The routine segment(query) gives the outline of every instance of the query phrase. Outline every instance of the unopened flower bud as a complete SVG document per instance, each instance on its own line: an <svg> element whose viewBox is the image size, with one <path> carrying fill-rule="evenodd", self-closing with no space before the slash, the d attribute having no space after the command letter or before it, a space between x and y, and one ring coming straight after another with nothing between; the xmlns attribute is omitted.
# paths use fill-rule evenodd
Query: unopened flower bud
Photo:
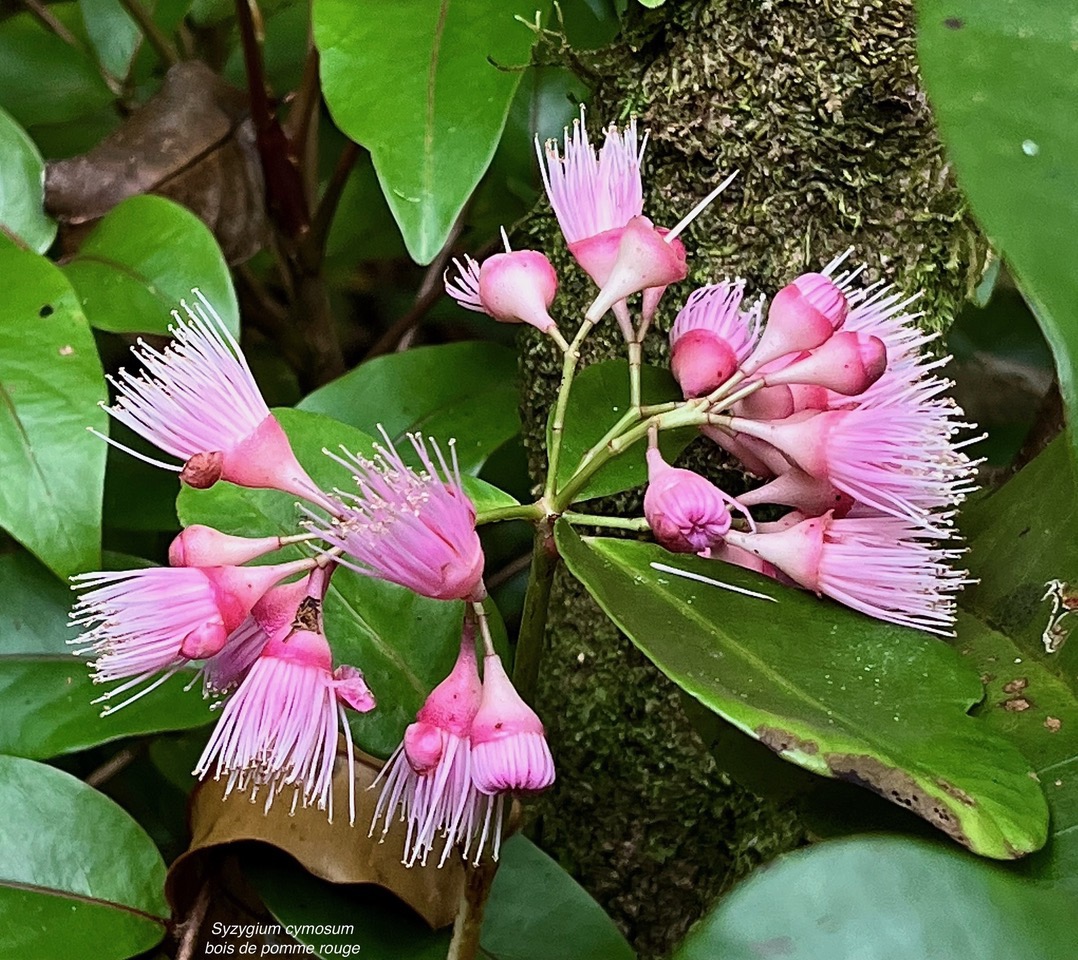
<svg viewBox="0 0 1078 960"><path fill-rule="evenodd" d="M728 380L738 367L738 358L731 346L725 339L707 330L695 329L686 333L673 344L671 355L671 371L681 388L684 398L689 399L707 396Z"/></svg>
<svg viewBox="0 0 1078 960"><path fill-rule="evenodd" d="M783 288L773 299L768 310L768 320L756 349L743 368L748 373L754 372L766 364L790 353L814 349L827 341L844 321L848 308L844 295L830 279L821 274L805 274Z"/></svg>
<svg viewBox="0 0 1078 960"><path fill-rule="evenodd" d="M886 347L879 338L851 332L839 332L830 337L824 344L792 363L773 373L769 373L763 378L769 386L788 384L809 384L828 389L845 396L854 396L867 390L885 371L887 364Z"/></svg>
<svg viewBox="0 0 1078 960"><path fill-rule="evenodd" d="M280 537L250 538L226 534L206 525L195 524L186 528L177 535L170 545L168 554L170 566L213 566L245 564L280 547Z"/></svg>
<svg viewBox="0 0 1078 960"><path fill-rule="evenodd" d="M704 553L721 540L732 524L727 496L713 484L690 470L671 467L663 459L657 447L647 451L648 484L644 500L644 512L656 540L669 551L689 553Z"/></svg>

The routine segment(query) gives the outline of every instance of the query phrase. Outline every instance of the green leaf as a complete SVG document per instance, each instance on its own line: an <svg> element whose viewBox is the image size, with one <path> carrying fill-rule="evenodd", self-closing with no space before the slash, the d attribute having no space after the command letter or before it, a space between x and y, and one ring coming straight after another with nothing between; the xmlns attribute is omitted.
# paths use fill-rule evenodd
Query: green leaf
<svg viewBox="0 0 1078 960"><path fill-rule="evenodd" d="M484 917L480 949L497 960L633 960L635 954L610 918L587 892L559 865L525 837L516 835L503 844L500 862Z"/></svg>
<svg viewBox="0 0 1078 960"><path fill-rule="evenodd" d="M365 715L350 714L351 727L358 743L370 753L385 757L393 751L429 691L448 673L459 647L464 604L419 598L409 590L341 568L335 573L325 607L326 632L338 661L362 668L379 704L377 709ZM205 491L183 489L176 505L182 523L206 523L226 532L245 535L295 534L301 517L295 506L295 498L275 491L249 490L222 482ZM323 454L323 448L336 449L343 444L350 452L373 453L373 439L351 427L321 415L302 411L283 409L275 411L291 441L297 457L320 487L348 486L349 476L342 466ZM465 487L480 510L513 502L511 498L475 478L465 478ZM303 556L299 547L291 547L287 555Z"/></svg>
<svg viewBox="0 0 1078 960"><path fill-rule="evenodd" d="M0 594L5 600L0 617L0 753L42 759L77 751L129 736L208 724L213 717L198 691L183 691L190 677L178 675L146 697L105 718L92 702L103 690L91 682L88 664L74 656L68 643L77 633L68 626L67 617L74 594L25 552L0 555Z"/></svg>
<svg viewBox="0 0 1078 960"><path fill-rule="evenodd" d="M191 299L192 287L199 287L234 335L239 335L239 311L228 267L213 235L201 220L182 206L161 197L142 195L129 198L112 209L98 224L63 270L78 294L90 323L100 329L115 332L141 332L166 334L172 321L170 313L182 299Z"/></svg>
<svg viewBox="0 0 1078 960"><path fill-rule="evenodd" d="M979 582L964 592L959 623L959 649L986 681L988 694L979 714L986 725L1014 742L1032 763L1046 792L1052 814L1051 835L1047 848L1024 865L1037 877L1065 884L1078 894L1078 639L1068 637L1075 625L1074 613L1053 618L1053 597L1074 598L1078 579L1078 472L1068 454L1068 439L1060 437L997 493L969 506L963 514L963 530L973 540L968 565ZM1055 625L1048 638L1060 646L1048 653L1043 636ZM1059 581L1059 590L1048 586Z"/></svg>
<svg viewBox="0 0 1078 960"><path fill-rule="evenodd" d="M500 863L484 915L479 955L490 960L632 960L635 954L597 903L558 865L526 838L517 834L503 845ZM251 879L268 909L282 926L296 928L304 925L350 927L352 931L331 935L295 934L298 941L311 946L319 957L330 960L341 956L340 949L359 945L366 960L444 960L450 939L450 930L433 931L390 894L371 886L349 887L327 883L276 856L256 855L245 859L245 874Z"/></svg>
<svg viewBox="0 0 1078 960"><path fill-rule="evenodd" d="M532 29L514 20L514 14L534 22L537 4L523 0L408 0L388 5L378 0L315 0L312 13L315 42L320 52L323 93L335 121L344 133L370 150L382 187L413 259L427 265L444 245L456 219L491 160L505 124L507 112L536 36Z"/></svg>
<svg viewBox="0 0 1078 960"><path fill-rule="evenodd" d="M558 475L559 486L564 486L582 457L629 409L628 365L626 361L609 360L587 366L574 380L566 413ZM647 480L646 443L640 442L603 467L585 484L577 499L586 500L619 493L642 485ZM654 405L682 399L680 390L668 369L644 365L641 370L641 397L643 405ZM663 432L660 437L660 449L667 460L673 460L698 434L694 428ZM547 433L549 447L551 426L548 422Z"/></svg>
<svg viewBox="0 0 1078 960"><path fill-rule="evenodd" d="M120 0L78 0L86 31L102 65L108 72L119 78L127 77L143 43L143 32L124 8ZM147 10L165 35L172 33L183 18L192 0L132 0Z"/></svg>
<svg viewBox="0 0 1078 960"><path fill-rule="evenodd" d="M520 432L516 378L517 364L515 351L494 343L475 341L417 348L373 359L311 394L298 404L300 409L322 413L374 435L380 423L395 443L406 442L405 433L418 431L443 443L454 438L462 471L476 472L493 452Z"/></svg>
<svg viewBox="0 0 1078 960"><path fill-rule="evenodd" d="M1078 128L1073 121L1073 105L1078 99L1078 0L927 0L919 5L919 51L924 80L959 180L988 236L1002 253L1039 320L1054 355L1064 401L1072 412L1078 408L1078 329L1073 308L1078 301L1078 196L1071 186L1078 181Z"/></svg>
<svg viewBox="0 0 1078 960"><path fill-rule="evenodd" d="M38 253L43 253L51 246L56 234L56 223L43 212L44 162L34 142L9 114L0 109L0 231L7 233Z"/></svg>
<svg viewBox="0 0 1078 960"><path fill-rule="evenodd" d="M899 957L947 960L1068 960L1073 956L1075 903L1015 879L1008 871L935 844L894 837L862 837L820 844L785 856L753 874L695 926L671 960L758 960L765 957L799 960L894 960Z"/></svg>
<svg viewBox="0 0 1078 960"><path fill-rule="evenodd" d="M1047 803L1024 758L1004 737L967 713L984 695L978 676L950 646L925 634L871 620L855 612L733 566L667 552L654 544L605 538L581 538L564 522L559 522L556 542L571 572L582 581L607 614L671 680L717 714L793 762L818 774L856 782L911 810L974 851L995 858L1014 858L1042 847L1047 835ZM652 568L656 562L763 596L749 596Z"/></svg>
<svg viewBox="0 0 1078 960"><path fill-rule="evenodd" d="M93 337L73 291L60 270L42 257L0 239L0 276L5 277L5 294L0 303L0 483L0 525L62 576L96 567L100 560L101 508L106 445L86 431L89 425L104 433L108 416L96 405L105 398L105 384Z"/></svg>
<svg viewBox="0 0 1078 960"><path fill-rule="evenodd" d="M5 811L0 823L0 927L3 931L3 956L28 960L49 960L71 956L74 943L80 960L120 960L150 949L164 937L169 912L163 896L165 869L160 855L147 834L116 804L72 776L42 764L13 757L0 757L0 807Z"/></svg>
<svg viewBox="0 0 1078 960"><path fill-rule="evenodd" d="M73 48L28 13L22 12L0 21L0 104L21 126L64 123L98 111L112 103L114 96L101 76L93 59L84 49ZM76 2L49 4L49 11L79 39L85 41L85 35Z"/></svg>

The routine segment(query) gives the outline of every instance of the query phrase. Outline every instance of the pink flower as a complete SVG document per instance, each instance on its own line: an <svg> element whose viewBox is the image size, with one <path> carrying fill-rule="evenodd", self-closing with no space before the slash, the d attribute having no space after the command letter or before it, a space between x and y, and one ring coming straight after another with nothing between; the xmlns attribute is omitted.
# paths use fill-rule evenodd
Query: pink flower
<svg viewBox="0 0 1078 960"><path fill-rule="evenodd" d="M656 446L647 450L648 484L644 499L644 512L656 540L670 551L708 555L711 547L721 542L732 522L728 507L732 500L716 486L692 471L673 467L667 464Z"/></svg>
<svg viewBox="0 0 1078 960"><path fill-rule="evenodd" d="M106 709L105 714L116 711L156 688L191 659L203 659L221 651L229 634L241 624L256 602L279 580L310 567L310 561L303 560L285 564L253 567L167 568L156 567L116 572L97 572L73 576L76 587L90 591L79 597L72 611L72 623L86 628L74 642L84 647L76 653L93 652L98 658L93 662L95 683L132 678L103 695L96 702L106 701L149 680L158 671L166 673L121 703Z"/></svg>
<svg viewBox="0 0 1078 960"><path fill-rule="evenodd" d="M741 309L745 286L743 280L727 281L698 289L691 294L677 316L670 332L671 369L686 399L705 396L726 382L750 353L758 338L762 315L762 300L758 300L746 310Z"/></svg>
<svg viewBox="0 0 1078 960"><path fill-rule="evenodd" d="M204 697L218 696L233 689L245 676L272 636L295 619L298 608L310 589L310 575L297 581L277 585L269 590L254 606L242 623L230 633L222 649L204 662L201 669Z"/></svg>
<svg viewBox="0 0 1078 960"><path fill-rule="evenodd" d="M458 842L469 839L482 818L480 810L485 809L489 818L490 807L471 781L472 753L469 737L472 723L480 705L482 687L477 671L474 641L475 625L469 619L464 626L459 656L450 674L432 691L406 731L403 742L386 763L376 783L385 778L370 829L371 836L381 820L383 840L399 812L407 824L403 862L410 866L418 860L424 865L440 834L446 838L438 866L442 866Z"/></svg>
<svg viewBox="0 0 1078 960"><path fill-rule="evenodd" d="M356 667L342 667L333 673L331 652L321 626L321 596L325 583L325 576L311 577L310 592L299 607L294 622L285 625L272 636L227 704L193 772L203 778L212 771L215 779L227 777L226 796L236 788L242 792L252 788L252 802L261 788L266 790L266 810L279 793L291 787L293 810L298 803L327 811L330 822L333 815L332 781L339 731L343 729L347 752L350 824L355 818L353 745L343 705L366 711L374 708L374 699Z"/></svg>
<svg viewBox="0 0 1078 960"><path fill-rule="evenodd" d="M485 595L482 580L484 557L475 526L476 510L462 489L454 448L451 469L433 439L430 443L439 462L436 467L419 435L408 436L424 467L419 473L406 465L383 430L386 446L378 446L375 460L349 454L347 459L335 458L354 473L360 494L338 494L347 499L334 504L334 514L341 519L320 529L316 517L310 524L324 540L346 551L340 562L359 572L399 584L423 596L439 599L481 600Z"/></svg>
<svg viewBox="0 0 1078 960"><path fill-rule="evenodd" d="M780 369L762 375L761 379L770 386L795 384L819 386L846 397L859 396L880 379L887 368L886 347L878 337L843 331L834 334L819 347L806 353Z"/></svg>
<svg viewBox="0 0 1078 960"><path fill-rule="evenodd" d="M643 211L641 167L647 138L638 144L635 118L631 120L623 132L612 125L608 128L603 146L598 152L589 142L581 106L581 118L573 124L572 136L566 129L563 157L556 141L547 141L545 157L536 138L536 150L545 189L566 240L575 256L574 246L612 230L619 230ZM591 275L586 255L580 265Z"/></svg>
<svg viewBox="0 0 1078 960"><path fill-rule="evenodd" d="M471 726L472 756L472 779L476 789L487 796L497 796L499 806L504 793L533 793L547 789L555 780L555 771L542 722L532 709L522 700L506 673L499 657L495 653L485 656L481 704ZM497 834L494 839L495 851L499 843Z"/></svg>
<svg viewBox="0 0 1078 960"><path fill-rule="evenodd" d="M955 442L954 436L966 425L954 419L962 411L948 403L923 394L890 403L845 410L798 413L782 421L762 422L733 418L731 428L774 445L809 475L827 481L858 501L884 513L905 518L928 529L940 531L949 519L950 513L974 488L975 465L962 451L963 443Z"/></svg>
<svg viewBox="0 0 1078 960"><path fill-rule="evenodd" d="M118 393L115 406L105 408L110 415L163 450L186 462L183 468L154 460L109 440L114 445L151 464L180 472L182 481L202 489L222 479L247 487L279 489L325 506L324 497L296 459L284 431L268 409L239 346L205 297L195 288L196 304L180 301L186 317L173 310L173 342L161 352L141 341L132 351L145 368L145 373L137 377L122 369L118 379L109 378Z"/></svg>
<svg viewBox="0 0 1078 960"><path fill-rule="evenodd" d="M926 531L904 519L888 516L836 519L829 513L779 531L751 533L730 531L726 541L770 563L803 587L832 598L866 614L881 620L951 636L955 613L953 594L966 583L965 572L954 569L951 564L962 551L937 547L926 539Z"/></svg>
<svg viewBox="0 0 1078 960"><path fill-rule="evenodd" d="M544 333L553 335L557 325L548 312L557 291L557 276L547 257L538 251L530 250L508 251L486 258L482 265L467 255L463 265L457 260L453 261L457 269L456 281L451 284L447 270L444 279L446 292L465 308L484 313L501 322L530 324Z"/></svg>

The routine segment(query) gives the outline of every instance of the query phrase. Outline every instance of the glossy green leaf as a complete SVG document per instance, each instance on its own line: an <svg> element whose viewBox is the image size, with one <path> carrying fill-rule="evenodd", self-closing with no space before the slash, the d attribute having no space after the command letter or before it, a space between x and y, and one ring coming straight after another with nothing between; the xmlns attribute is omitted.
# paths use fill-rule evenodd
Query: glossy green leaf
<svg viewBox="0 0 1078 960"><path fill-rule="evenodd" d="M1069 0L927 0L919 5L919 51L924 80L959 180L988 236L1002 253L1037 316L1054 355L1064 400L1072 412L1078 408L1078 271L1078 196L1072 186L1078 179L1078 126L1073 121L1074 103L1078 101L1078 1Z"/></svg>
<svg viewBox="0 0 1078 960"><path fill-rule="evenodd" d="M672 681L716 713L793 762L818 774L856 782L911 810L974 851L995 858L1014 858L1042 847L1047 835L1047 802L1024 757L1003 736L967 712L984 695L979 676L949 645L923 633L874 621L848 609L732 566L666 552L655 544L605 538L581 538L563 521L557 532L558 546L571 572L581 580L609 616ZM653 568L655 562L758 594L750 596Z"/></svg>
<svg viewBox="0 0 1078 960"><path fill-rule="evenodd" d="M496 960L633 960L635 954L610 918L595 901L563 868L525 837L516 835L503 845L499 867L485 913L481 941L481 950Z"/></svg>
<svg viewBox="0 0 1078 960"><path fill-rule="evenodd" d="M143 32L126 10L120 0L77 0L86 31L103 67L116 77L124 78L129 75L135 58L143 44ZM145 9L166 36L177 28L192 0L133 0Z"/></svg>
<svg viewBox="0 0 1078 960"><path fill-rule="evenodd" d="M380 423L395 443L406 442L405 433L418 431L443 443L454 438L462 471L476 472L490 454L520 432L516 379L517 363L515 351L494 343L475 341L417 348L380 357L363 364L333 382L311 393L299 405L300 409L322 413L376 436Z"/></svg>
<svg viewBox="0 0 1078 960"><path fill-rule="evenodd" d="M530 841L518 834L504 844L498 870L485 911L479 956L489 960L631 960L636 955L598 904L557 864ZM386 892L370 886L342 887L323 882L279 857L256 856L246 859L245 869L271 913L282 926L296 928L304 925L352 927L352 931L328 935L297 934L295 939L312 947L323 960L334 960L343 948L358 946L367 960L444 960L451 931L432 931L414 914Z"/></svg>
<svg viewBox="0 0 1078 960"><path fill-rule="evenodd" d="M41 254L48 249L56 235L56 224L43 211L44 163L36 145L14 119L0 108L0 230Z"/></svg>
<svg viewBox="0 0 1078 960"><path fill-rule="evenodd" d="M87 426L106 431L106 414L96 405L105 398L105 382L91 332L69 283L55 266L37 254L19 249L0 238L0 276L5 277L5 292L0 304L0 478L0 525L61 576L96 567L100 559L101 499L104 478L105 444L87 432Z"/></svg>
<svg viewBox="0 0 1078 960"><path fill-rule="evenodd" d="M103 79L90 53L84 49L74 49L27 12L20 12L0 22L0 107L6 110L23 126L64 123L98 111L112 103L114 96ZM49 11L81 40L86 41L77 3L49 3Z"/></svg>
<svg viewBox="0 0 1078 960"><path fill-rule="evenodd" d="M212 233L194 214L172 201L151 195L139 195L121 202L103 218L63 269L79 297L90 324L100 329L117 332L144 332L166 334L173 321L170 314L182 299L190 299L192 287L199 287L235 336L239 330L239 313L228 267Z"/></svg>
<svg viewBox="0 0 1078 960"><path fill-rule="evenodd" d="M351 724L358 743L371 754L387 757L399 742L405 726L413 720L427 693L444 677L452 665L459 645L464 604L420 598L406 589L341 568L335 573L325 607L326 630L337 661L361 667L378 701L378 709L364 715L350 714ZM295 506L295 498L277 492L244 489L222 482L203 492L185 488L178 498L177 509L183 524L205 523L227 532L246 535L295 534L302 516ZM352 452L373 453L373 439L360 431L319 414L283 409L276 411L298 457L313 479L326 489L349 486L349 476L344 468L323 453L323 448L336 449L342 444ZM466 487L479 509L514 501L475 478L465 478ZM302 555L299 547L292 547L289 554Z"/></svg>
<svg viewBox="0 0 1078 960"><path fill-rule="evenodd" d="M559 486L565 485L583 456L629 409L628 363L624 361L612 360L589 365L574 380L566 415L559 471ZM647 479L646 444L641 442L607 464L588 481L578 496L582 500L619 493L642 485ZM641 400L646 406L682 399L676 383L668 369L644 365L641 371ZM667 460L673 460L697 435L697 430L690 428L664 432L660 437L660 448ZM551 430L548 423L548 444Z"/></svg>
<svg viewBox="0 0 1078 960"><path fill-rule="evenodd" d="M1035 876L1067 885L1078 894L1078 638L1069 637L1077 621L1061 604L1078 593L1078 472L1068 454L1066 438L1059 438L997 493L965 509L963 527L973 544L967 560L972 574L980 580L963 594L959 628L959 650L985 679L988 695L979 713L986 724L1014 742L1036 768L1052 812L1050 844L1025 865Z"/></svg>
<svg viewBox="0 0 1078 960"><path fill-rule="evenodd" d="M0 867L0 954L21 960L54 960L71 956L75 944L79 960L120 960L150 949L164 937L169 912L163 896L165 869L161 856L146 833L116 804L72 776L42 764L13 757L0 757Z"/></svg>
<svg viewBox="0 0 1078 960"><path fill-rule="evenodd" d="M775 957L784 960L968 960L1070 960L1074 953L1075 902L1037 890L1002 869L940 845L894 837L861 837L821 844L787 855L759 870L726 897L691 932L671 960L758 960Z"/></svg>
<svg viewBox="0 0 1078 960"><path fill-rule="evenodd" d="M443 246L457 217L491 160L505 124L507 112L536 36L533 31L513 18L517 15L533 22L537 5L523 0L406 0L388 5L377 0L315 0L312 13L315 42L320 52L323 93L335 121L344 133L370 150L382 187L412 257L421 264L429 263Z"/></svg>
<svg viewBox="0 0 1078 960"><path fill-rule="evenodd" d="M0 556L0 596L5 597L0 619L0 753L44 759L139 734L196 727L209 723L213 717L198 690L184 691L189 678L178 675L148 696L108 717L100 717L101 706L92 703L103 691L92 683L87 663L75 657L67 641L77 635L66 622L74 594L24 551Z"/></svg>

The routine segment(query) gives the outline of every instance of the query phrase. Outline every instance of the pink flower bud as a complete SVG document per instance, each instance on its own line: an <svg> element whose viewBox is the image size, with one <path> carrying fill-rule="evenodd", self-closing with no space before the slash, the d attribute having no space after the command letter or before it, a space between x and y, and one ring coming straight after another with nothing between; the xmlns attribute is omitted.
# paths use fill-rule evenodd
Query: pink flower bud
<svg viewBox="0 0 1078 960"><path fill-rule="evenodd" d="M203 566L242 565L281 547L279 537L249 538L225 534L209 526L194 524L184 529L171 543L168 554L170 566Z"/></svg>
<svg viewBox="0 0 1078 960"><path fill-rule="evenodd" d="M778 292L771 303L768 313L768 320L756 349L743 368L748 373L754 372L766 364L788 354L817 348L828 340L844 320L848 309L844 295L832 281L821 274L805 274Z"/></svg>
<svg viewBox="0 0 1078 960"><path fill-rule="evenodd" d="M615 263L607 280L596 299L588 310L586 316L589 321L596 322L618 301L650 287L661 287L684 279L687 274L686 255L683 244L677 239L668 242L663 235L646 217L638 216L628 222L622 234Z"/></svg>
<svg viewBox="0 0 1078 960"><path fill-rule="evenodd" d="M644 499L644 513L657 541L671 552L704 553L721 540L732 524L726 495L713 484L692 471L672 467L665 462L657 448L652 448L647 451L648 484Z"/></svg>
<svg viewBox="0 0 1078 960"><path fill-rule="evenodd" d="M783 385L764 387L745 397L733 406L732 411L736 416L758 420L768 420L783 419L793 413L795 409L794 397L790 387Z"/></svg>
<svg viewBox="0 0 1078 960"><path fill-rule="evenodd" d="M481 705L473 720L471 732L472 752L472 779L477 790L487 795L509 792L535 792L547 789L555 780L555 770L541 721L520 697L506 673L497 654L485 657Z"/></svg>
<svg viewBox="0 0 1078 960"><path fill-rule="evenodd" d="M703 329L696 329L686 333L673 345L671 355L671 371L681 387L683 396L688 399L706 396L725 383L736 370L738 365L738 358L728 342L720 336Z"/></svg>
<svg viewBox="0 0 1078 960"><path fill-rule="evenodd" d="M830 337L823 345L778 371L765 375L764 380L770 386L784 384L809 384L828 389L846 396L854 396L865 391L883 375L887 365L886 347L878 338L850 332L839 332Z"/></svg>
<svg viewBox="0 0 1078 960"><path fill-rule="evenodd" d="M486 310L493 318L502 322L525 322L546 333L556 326L548 312L557 291L557 276L547 257L535 250L517 250L493 255L483 262L479 277L479 295Z"/></svg>

